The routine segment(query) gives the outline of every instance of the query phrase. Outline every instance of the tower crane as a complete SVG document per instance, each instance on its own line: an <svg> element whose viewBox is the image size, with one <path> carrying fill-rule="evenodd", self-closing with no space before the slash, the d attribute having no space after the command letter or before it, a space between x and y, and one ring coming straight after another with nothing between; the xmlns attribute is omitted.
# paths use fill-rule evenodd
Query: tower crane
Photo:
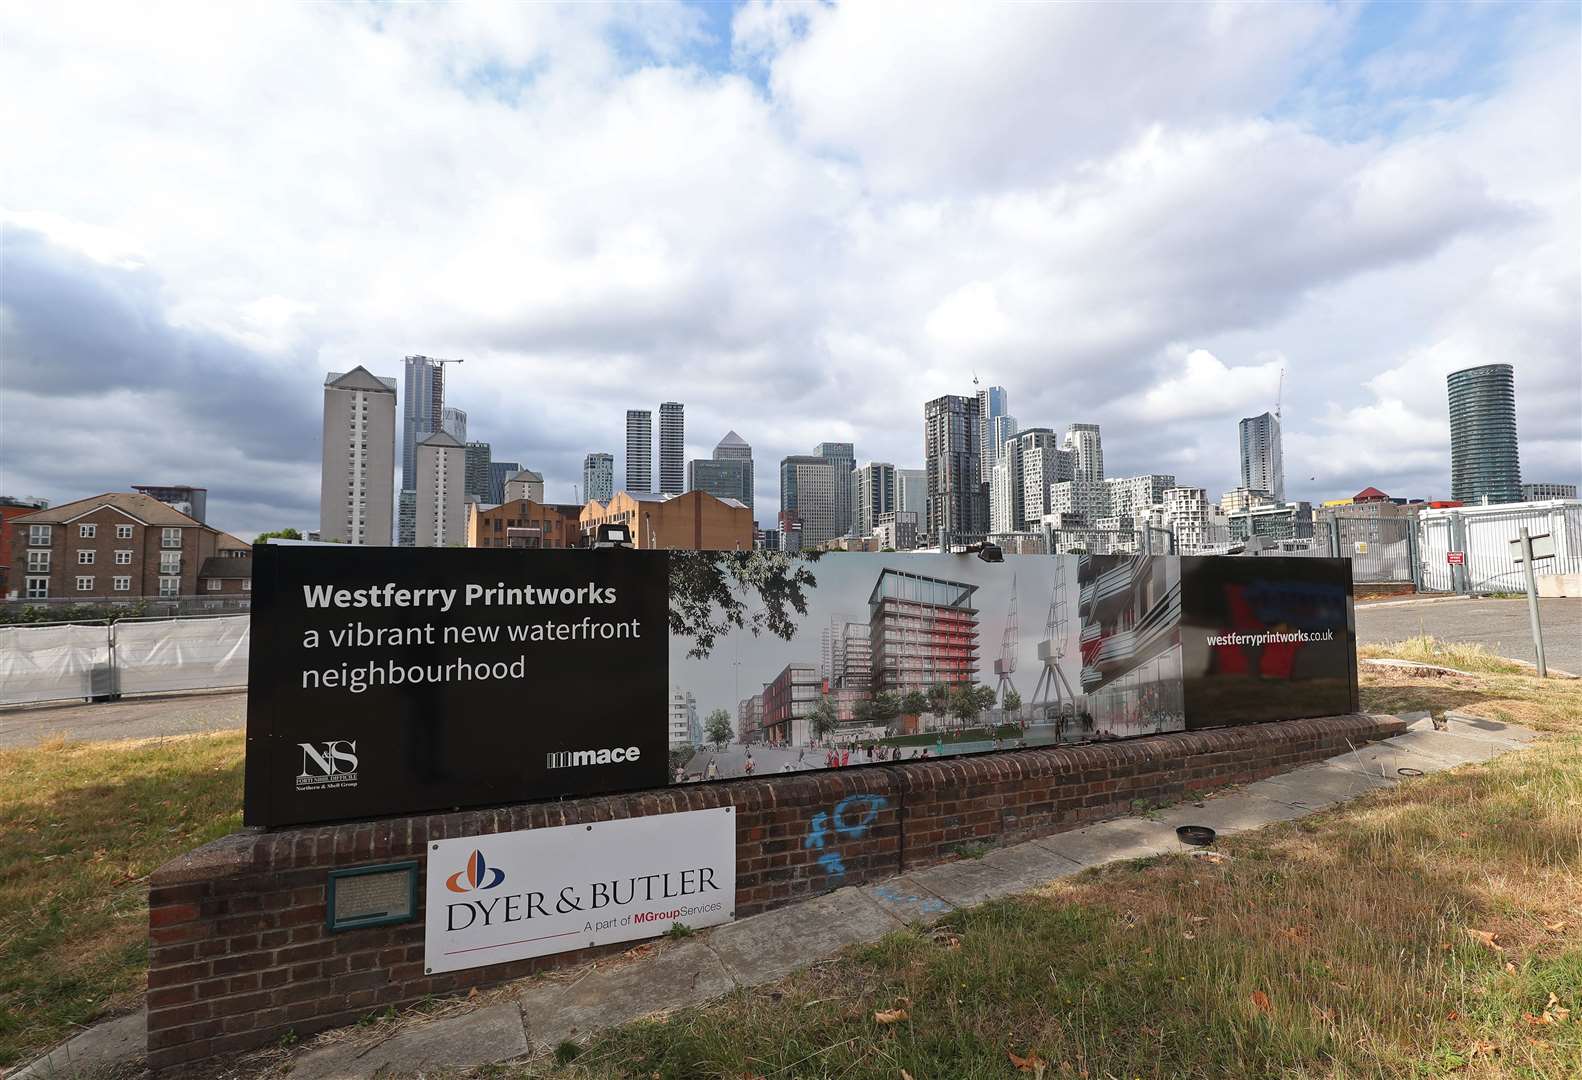
<svg viewBox="0 0 1582 1080"><path fill-rule="evenodd" d="M1038 644L1038 655L1044 667L1033 694L1034 714L1044 720L1055 719L1057 742L1064 732L1064 722L1067 712L1076 716L1078 698L1058 663L1066 653L1067 604L1065 584L1068 559L1057 555L1050 606L1046 621L1046 637Z"/></svg>
<svg viewBox="0 0 1582 1080"><path fill-rule="evenodd" d="M1017 579L1013 573L1006 625L1002 637L1000 656L994 661L993 668L998 678L996 693L1001 708L1003 708L1007 693L1016 691L1011 676L1015 673L1019 646L1019 631L1017 589Z"/></svg>

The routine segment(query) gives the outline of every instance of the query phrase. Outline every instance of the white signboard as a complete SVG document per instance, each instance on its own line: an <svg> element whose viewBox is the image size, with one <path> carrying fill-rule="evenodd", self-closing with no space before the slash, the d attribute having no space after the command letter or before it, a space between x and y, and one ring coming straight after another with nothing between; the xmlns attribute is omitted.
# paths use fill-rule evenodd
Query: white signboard
<svg viewBox="0 0 1582 1080"><path fill-rule="evenodd" d="M1534 562L1555 557L1555 547L1552 535L1545 533L1530 537ZM1513 560L1519 564L1524 561L1523 556L1522 539L1509 540Z"/></svg>
<svg viewBox="0 0 1582 1080"><path fill-rule="evenodd" d="M426 890L425 971L435 973L477 967L615 942L663 935L677 922L696 928L731 922L734 916L736 852L734 812L727 807L653 816L442 840L430 843Z"/></svg>

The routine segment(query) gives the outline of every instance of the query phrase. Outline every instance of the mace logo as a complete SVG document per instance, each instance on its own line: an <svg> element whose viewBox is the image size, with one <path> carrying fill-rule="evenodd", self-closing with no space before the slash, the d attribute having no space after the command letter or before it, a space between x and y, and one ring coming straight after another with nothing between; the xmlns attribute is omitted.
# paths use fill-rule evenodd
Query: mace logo
<svg viewBox="0 0 1582 1080"><path fill-rule="evenodd" d="M297 787L311 789L352 787L357 785L359 761L354 740L328 740L321 744L307 743L298 744L302 752L301 770L297 777Z"/></svg>
<svg viewBox="0 0 1582 1080"><path fill-rule="evenodd" d="M546 768L550 769L622 763L637 763L640 758L640 748L636 746L626 747L550 752L546 755Z"/></svg>
<svg viewBox="0 0 1582 1080"><path fill-rule="evenodd" d="M478 890L492 889L503 883L505 876L503 870L487 865L481 851L475 849L469 858L464 869L449 876L446 880L446 888L453 892L462 893Z"/></svg>

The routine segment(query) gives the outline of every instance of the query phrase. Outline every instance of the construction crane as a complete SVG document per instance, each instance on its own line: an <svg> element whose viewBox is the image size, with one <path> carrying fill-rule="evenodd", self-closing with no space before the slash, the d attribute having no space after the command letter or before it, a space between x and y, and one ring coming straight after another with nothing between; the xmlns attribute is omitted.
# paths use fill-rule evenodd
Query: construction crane
<svg viewBox="0 0 1582 1080"><path fill-rule="evenodd" d="M409 361L424 361L435 364L458 363L464 362L464 359L460 358L451 359L430 357L418 354L411 354L404 358Z"/></svg>
<svg viewBox="0 0 1582 1080"><path fill-rule="evenodd" d="M1011 676L1015 673L1019 646L1019 632L1017 590L1017 580L1014 574L1008 607L1007 621L1002 637L1000 656L994 661L993 669L998 677L996 694L1000 707L1004 708L1007 693L1016 692Z"/></svg>
<svg viewBox="0 0 1582 1080"><path fill-rule="evenodd" d="M1274 411L1274 415L1277 422L1281 421L1281 407L1283 396L1283 382L1285 371L1283 365L1280 370L1277 391L1276 407Z"/></svg>
<svg viewBox="0 0 1582 1080"><path fill-rule="evenodd" d="M1068 559L1057 555L1050 606L1046 621L1046 637L1038 644L1038 656L1044 666L1033 695L1035 715L1044 720L1055 719L1057 742L1063 734L1067 710L1075 717L1078 700L1059 664L1066 651L1067 604L1065 584Z"/></svg>

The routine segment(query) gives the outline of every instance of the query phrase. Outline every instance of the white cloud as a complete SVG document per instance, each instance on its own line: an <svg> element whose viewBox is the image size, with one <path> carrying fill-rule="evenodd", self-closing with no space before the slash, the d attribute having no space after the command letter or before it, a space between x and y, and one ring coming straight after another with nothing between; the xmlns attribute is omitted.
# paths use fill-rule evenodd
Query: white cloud
<svg viewBox="0 0 1582 1080"><path fill-rule="evenodd" d="M1115 472L1175 469L1183 481L1216 489L1236 483L1235 419L1270 407L1282 356L1290 490L1308 497L1348 494L1353 473L1411 495L1444 493L1443 376L1449 365L1500 359L1516 363L1527 475L1574 480L1582 401L1578 267L1578 61L1570 37L1526 12L1507 39L1493 90L1453 86L1454 99L1428 96L1447 75L1434 25L1401 49L1373 54L1372 88L1335 73L1352 34L1350 9L1299 5L1222 5L822 6L752 3L734 14L731 70L708 69L698 13L676 5L316 5L110 9L87 23L69 7L0 14L0 92L26 105L7 113L0 212L52 243L10 263L0 313L4 337L5 485L63 499L199 461L215 507L238 529L313 522L321 373L360 362L391 375L409 351L468 358L450 385L476 436L549 475L551 496L568 498L583 452L620 449L624 408L686 400L689 448L702 452L733 427L757 449L761 520L772 518L777 458L825 439L853 439L860 458L921 464L921 402L970 388L971 373L1008 387L1023 425L1101 421ZM96 445L97 409L127 415L155 399L113 396L119 386L159 398L161 435L126 422ZM1340 98L1364 135L1337 136L1300 104ZM233 469L223 450L194 455L187 435L238 444L268 467ZM284 415L274 444L247 422L261 398Z"/></svg>

